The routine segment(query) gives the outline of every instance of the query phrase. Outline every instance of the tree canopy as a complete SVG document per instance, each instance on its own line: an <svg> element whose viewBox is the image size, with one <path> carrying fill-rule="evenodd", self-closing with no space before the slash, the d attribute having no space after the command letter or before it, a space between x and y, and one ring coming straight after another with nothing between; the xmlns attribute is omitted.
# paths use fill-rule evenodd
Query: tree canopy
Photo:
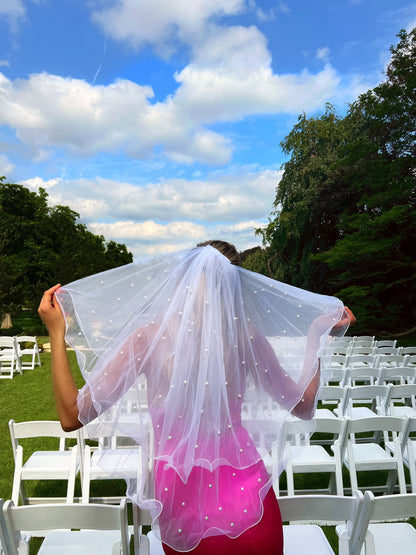
<svg viewBox="0 0 416 555"><path fill-rule="evenodd" d="M66 206L49 207L47 202L48 196L45 190L41 189L37 192L33 192L21 185L6 183L4 176L0 180L0 314L8 312L15 315L23 306L32 309L36 309L44 289L56 283L67 283L94 273L132 262L132 255L123 244L105 241L104 237L91 233L86 226L78 221L80 215Z"/></svg>
<svg viewBox="0 0 416 555"><path fill-rule="evenodd" d="M323 114L308 118L302 113L293 129L280 145L289 158L283 166L284 173L277 189L273 212L266 228L257 231L262 235L265 248L247 259L246 266L253 269L263 268L271 277L320 292L337 295L354 310L359 320L357 330L398 335L415 329L416 264L414 258L414 246L416 242L416 214L415 207L416 183L416 28L410 32L400 31L398 44L391 47L391 58L385 73L385 80L375 88L366 92L350 105L345 117L340 117L331 105L327 105Z"/></svg>

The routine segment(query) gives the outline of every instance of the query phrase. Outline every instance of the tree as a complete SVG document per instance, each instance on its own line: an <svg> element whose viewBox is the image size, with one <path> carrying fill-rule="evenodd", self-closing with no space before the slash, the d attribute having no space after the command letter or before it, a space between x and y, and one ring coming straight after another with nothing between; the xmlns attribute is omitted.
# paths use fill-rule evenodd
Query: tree
<svg viewBox="0 0 416 555"><path fill-rule="evenodd" d="M37 194L20 185L6 183L4 178L0 178L0 313L8 312L15 314L24 306L35 310L44 289L54 283L66 283L101 271L132 262L132 256L125 246L112 241L106 243L104 237L95 235L88 230L85 225L78 221L80 215L66 206L49 207L47 202L48 194L41 188Z"/></svg>
<svg viewBox="0 0 416 555"><path fill-rule="evenodd" d="M281 145L290 158L284 165L284 174L277 190L272 216L266 229L257 231L262 234L265 248L255 262L266 256L269 275L296 285L339 296L350 305L357 314L359 322L356 330L395 334L415 330L416 266L413 255L416 238L416 213L415 208L416 186L416 28L409 33L402 31L398 34L399 43L391 48L391 59L385 74L385 81L359 97L349 108L345 118L338 117L331 106L327 106L324 115L308 118L303 114Z"/></svg>
<svg viewBox="0 0 416 555"><path fill-rule="evenodd" d="M273 217L266 228L256 231L263 236L263 241L267 248L265 254L268 258L268 273L274 278L307 288L323 291L327 291L327 273L324 266L311 258L312 254L327 250L340 237L339 215L349 201L349 192L337 177L334 167L339 158L340 147L348 141L348 130L331 105L327 105L323 115L309 118L302 114L291 132L281 143L282 150L291 158L283 165L284 173L277 189Z"/></svg>
<svg viewBox="0 0 416 555"><path fill-rule="evenodd" d="M399 33L400 42L391 48L392 56L386 72L386 80L360 97L350 108L345 120L362 121L361 133L344 148L341 169L355 202L354 209L345 210L342 219L345 232L335 245L318 258L327 264L333 273L332 280L337 292L349 302L357 306L356 310L367 329L383 330L387 332L404 333L415 328L416 264L414 260L414 247L416 239L416 165L415 161L416 149L415 131L416 127L416 28L408 34L405 30Z"/></svg>

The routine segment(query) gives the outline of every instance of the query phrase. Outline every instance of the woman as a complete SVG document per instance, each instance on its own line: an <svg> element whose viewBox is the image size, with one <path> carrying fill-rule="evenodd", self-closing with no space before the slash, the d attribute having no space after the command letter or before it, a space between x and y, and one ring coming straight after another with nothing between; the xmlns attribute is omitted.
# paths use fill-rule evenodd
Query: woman
<svg viewBox="0 0 416 555"><path fill-rule="evenodd" d="M279 508L271 486L291 453L283 440L284 422L290 413L304 420L310 428L321 378L318 359L330 332L342 334L349 325L351 313L335 298L318 295L283 284L238 267L238 253L233 245L219 241L209 241L187 252L176 253L149 263L129 265L81 280L62 288L58 285L45 292L38 311L49 330L52 354L52 377L58 415L64 430L72 430L97 420L133 437L154 461L153 473L136 480L127 479L127 494L134 502L151 511L155 533L160 537L166 554L188 552L198 555L209 553L280 555L284 551ZM147 382L147 407L138 402L138 416L134 424L122 418L126 393L143 380ZM72 377L66 353L65 339L75 350L86 384L79 392ZM276 456L267 472L262 456L272 449ZM153 431L149 442L149 417ZM106 469L105 455L100 463Z"/></svg>

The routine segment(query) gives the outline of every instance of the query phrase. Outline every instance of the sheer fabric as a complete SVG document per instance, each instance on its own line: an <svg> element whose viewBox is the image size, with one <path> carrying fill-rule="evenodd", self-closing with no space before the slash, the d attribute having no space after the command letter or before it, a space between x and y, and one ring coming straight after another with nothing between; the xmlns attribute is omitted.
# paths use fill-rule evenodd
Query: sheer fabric
<svg viewBox="0 0 416 555"><path fill-rule="evenodd" d="M162 257L156 260L121 267L77 281L60 289L56 295L66 319L68 344L74 348L85 383L78 396L79 420L97 435L91 425L105 423L115 434L125 434L139 444L153 463L151 472L140 472L136 479L126 475L128 497L142 507L150 510L154 519L154 529L164 543L178 551L190 551L205 537L221 534L234 538L261 521L263 502L275 476L283 470L287 461L301 445L284 442L284 423L289 415L299 417L299 430L312 431L318 381L327 377L319 374L318 358L331 331L341 335L345 330L339 322L345 317L343 304L336 298L314 294L276 281L233 265L214 247L204 246ZM104 451L100 463L110 474L116 471ZM134 418L126 417L126 407L133 402L135 407Z"/></svg>

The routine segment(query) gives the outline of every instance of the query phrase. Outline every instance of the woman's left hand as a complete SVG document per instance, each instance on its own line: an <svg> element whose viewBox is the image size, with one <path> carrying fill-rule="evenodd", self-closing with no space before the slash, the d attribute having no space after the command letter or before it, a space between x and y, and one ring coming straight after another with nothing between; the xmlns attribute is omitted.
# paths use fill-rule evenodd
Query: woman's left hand
<svg viewBox="0 0 416 555"><path fill-rule="evenodd" d="M55 292L62 286L58 284L45 291L45 292L41 300L38 310L38 314L46 326L50 334L55 335L65 335L65 321L60 308L54 297Z"/></svg>

